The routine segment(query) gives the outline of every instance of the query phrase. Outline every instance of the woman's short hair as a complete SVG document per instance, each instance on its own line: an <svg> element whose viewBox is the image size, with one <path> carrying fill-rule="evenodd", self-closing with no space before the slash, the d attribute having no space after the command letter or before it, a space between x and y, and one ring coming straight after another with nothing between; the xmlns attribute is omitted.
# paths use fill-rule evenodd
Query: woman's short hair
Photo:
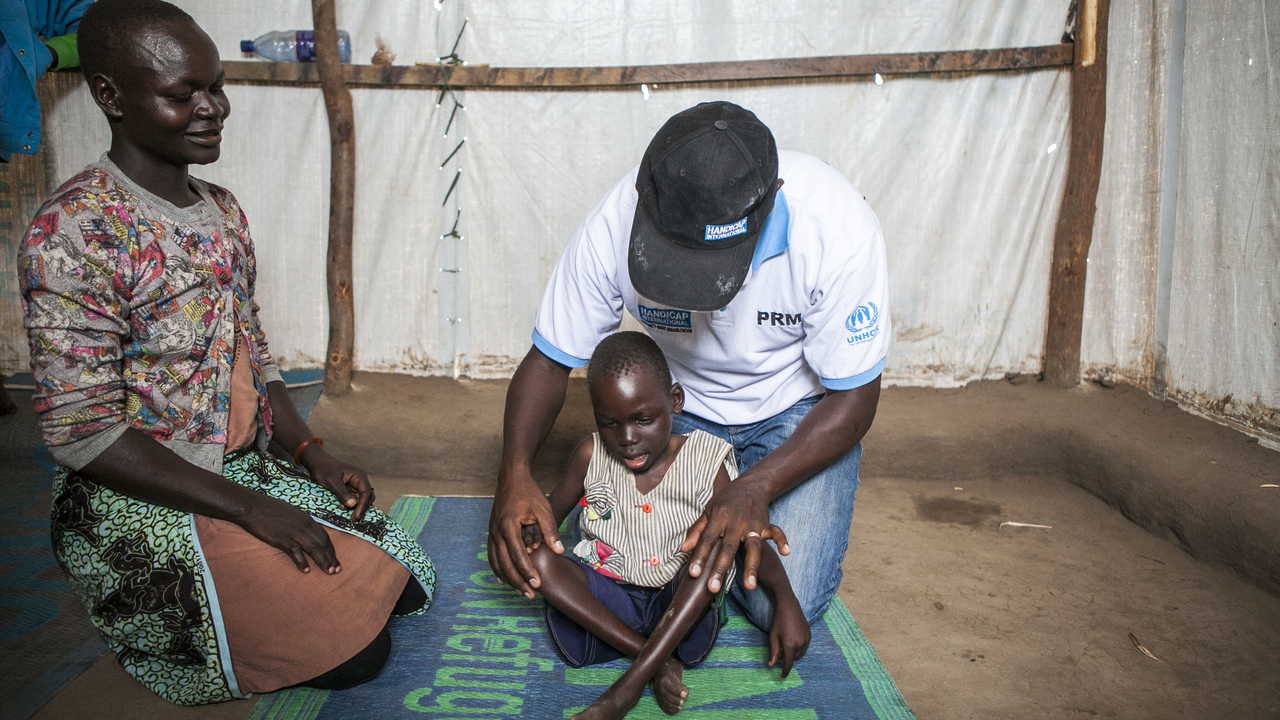
<svg viewBox="0 0 1280 720"><path fill-rule="evenodd" d="M157 24L195 21L185 11L163 0L96 0L85 10L77 30L77 43L81 69L87 81L97 74L113 76L117 70L117 65L124 53L130 51L133 41L148 28Z"/></svg>

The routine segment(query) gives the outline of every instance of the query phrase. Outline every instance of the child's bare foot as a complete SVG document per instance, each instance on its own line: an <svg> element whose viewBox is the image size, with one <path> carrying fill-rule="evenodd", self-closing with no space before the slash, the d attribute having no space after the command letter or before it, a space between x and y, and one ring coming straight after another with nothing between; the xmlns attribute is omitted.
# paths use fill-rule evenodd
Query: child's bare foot
<svg viewBox="0 0 1280 720"><path fill-rule="evenodd" d="M654 695L659 707L668 715L676 715L681 712L685 700L688 696L688 689L682 682L683 668L681 662L673 657L668 659L655 676L653 681Z"/></svg>
<svg viewBox="0 0 1280 720"><path fill-rule="evenodd" d="M628 694L620 691L615 687L611 687L590 706L579 713L575 714L571 720L621 720L626 717L627 712L637 704L641 693Z"/></svg>

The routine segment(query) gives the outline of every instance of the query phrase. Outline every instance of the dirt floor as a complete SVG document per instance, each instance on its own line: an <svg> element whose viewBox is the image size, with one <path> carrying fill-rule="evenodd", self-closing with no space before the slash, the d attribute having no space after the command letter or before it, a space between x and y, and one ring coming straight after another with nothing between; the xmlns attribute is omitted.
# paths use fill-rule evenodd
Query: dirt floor
<svg viewBox="0 0 1280 720"><path fill-rule="evenodd" d="M1280 490L1258 487L1280 481L1280 456L1235 432L1187 415L1130 388L1057 390L1021 377L1013 382L977 383L961 390L886 389L875 426L866 439L862 478L840 594L920 719L948 718L1280 718L1280 604L1273 562L1280 562ZM360 374L348 398L321 398L310 423L331 450L364 466L376 480L379 507L387 508L399 494L492 494L500 450L500 426L506 383ZM250 712L252 700L190 710L165 704L126 676L109 654L41 710L35 718L243 718ZM592 426L583 383L575 380L563 413L534 471L547 489L554 484L570 449ZM1005 521L1050 525L1051 529L1004 526ZM1134 637L1158 659L1143 655Z"/></svg>

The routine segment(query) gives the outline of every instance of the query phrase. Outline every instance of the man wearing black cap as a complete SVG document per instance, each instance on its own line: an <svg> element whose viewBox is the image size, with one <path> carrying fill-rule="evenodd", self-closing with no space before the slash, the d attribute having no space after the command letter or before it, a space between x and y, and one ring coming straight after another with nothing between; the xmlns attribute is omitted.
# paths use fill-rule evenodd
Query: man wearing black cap
<svg viewBox="0 0 1280 720"><path fill-rule="evenodd" d="M772 601L755 585L761 543L768 538L778 543L789 578L810 624L819 619L839 587L858 481L860 442L874 419L890 333L885 248L878 221L860 193L838 172L813 156L777 150L771 132L751 112L728 102L700 104L669 119L649 144L640 165L609 191L577 230L550 279L536 319L533 345L514 376L507 398L503 456L490 527L488 557L496 575L530 597L540 582L523 548L521 525L538 525L554 550L564 552L549 505L531 477L529 466L563 404L570 369L585 365L598 341L619 328L623 307L642 323L666 354L674 377L685 388L685 411L674 419L675 433L703 429L733 443L742 475L713 499L689 535L690 575L708 577L708 590L717 593L738 550L743 549L742 571L732 590L754 623L768 631L773 619ZM770 523L782 528L787 537L771 537ZM725 552L712 557L717 539Z"/></svg>

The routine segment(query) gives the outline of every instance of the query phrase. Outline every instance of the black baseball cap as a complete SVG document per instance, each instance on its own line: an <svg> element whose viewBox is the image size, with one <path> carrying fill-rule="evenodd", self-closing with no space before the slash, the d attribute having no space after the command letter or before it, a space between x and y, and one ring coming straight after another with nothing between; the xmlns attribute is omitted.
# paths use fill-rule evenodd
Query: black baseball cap
<svg viewBox="0 0 1280 720"><path fill-rule="evenodd" d="M654 137L643 156L636 183L639 198L631 232L628 267L631 281L638 294L663 305L684 310L707 311L722 309L738 293L749 269L762 226L772 210L777 188L778 154L772 133L753 113L728 101L699 104L670 118Z"/></svg>

